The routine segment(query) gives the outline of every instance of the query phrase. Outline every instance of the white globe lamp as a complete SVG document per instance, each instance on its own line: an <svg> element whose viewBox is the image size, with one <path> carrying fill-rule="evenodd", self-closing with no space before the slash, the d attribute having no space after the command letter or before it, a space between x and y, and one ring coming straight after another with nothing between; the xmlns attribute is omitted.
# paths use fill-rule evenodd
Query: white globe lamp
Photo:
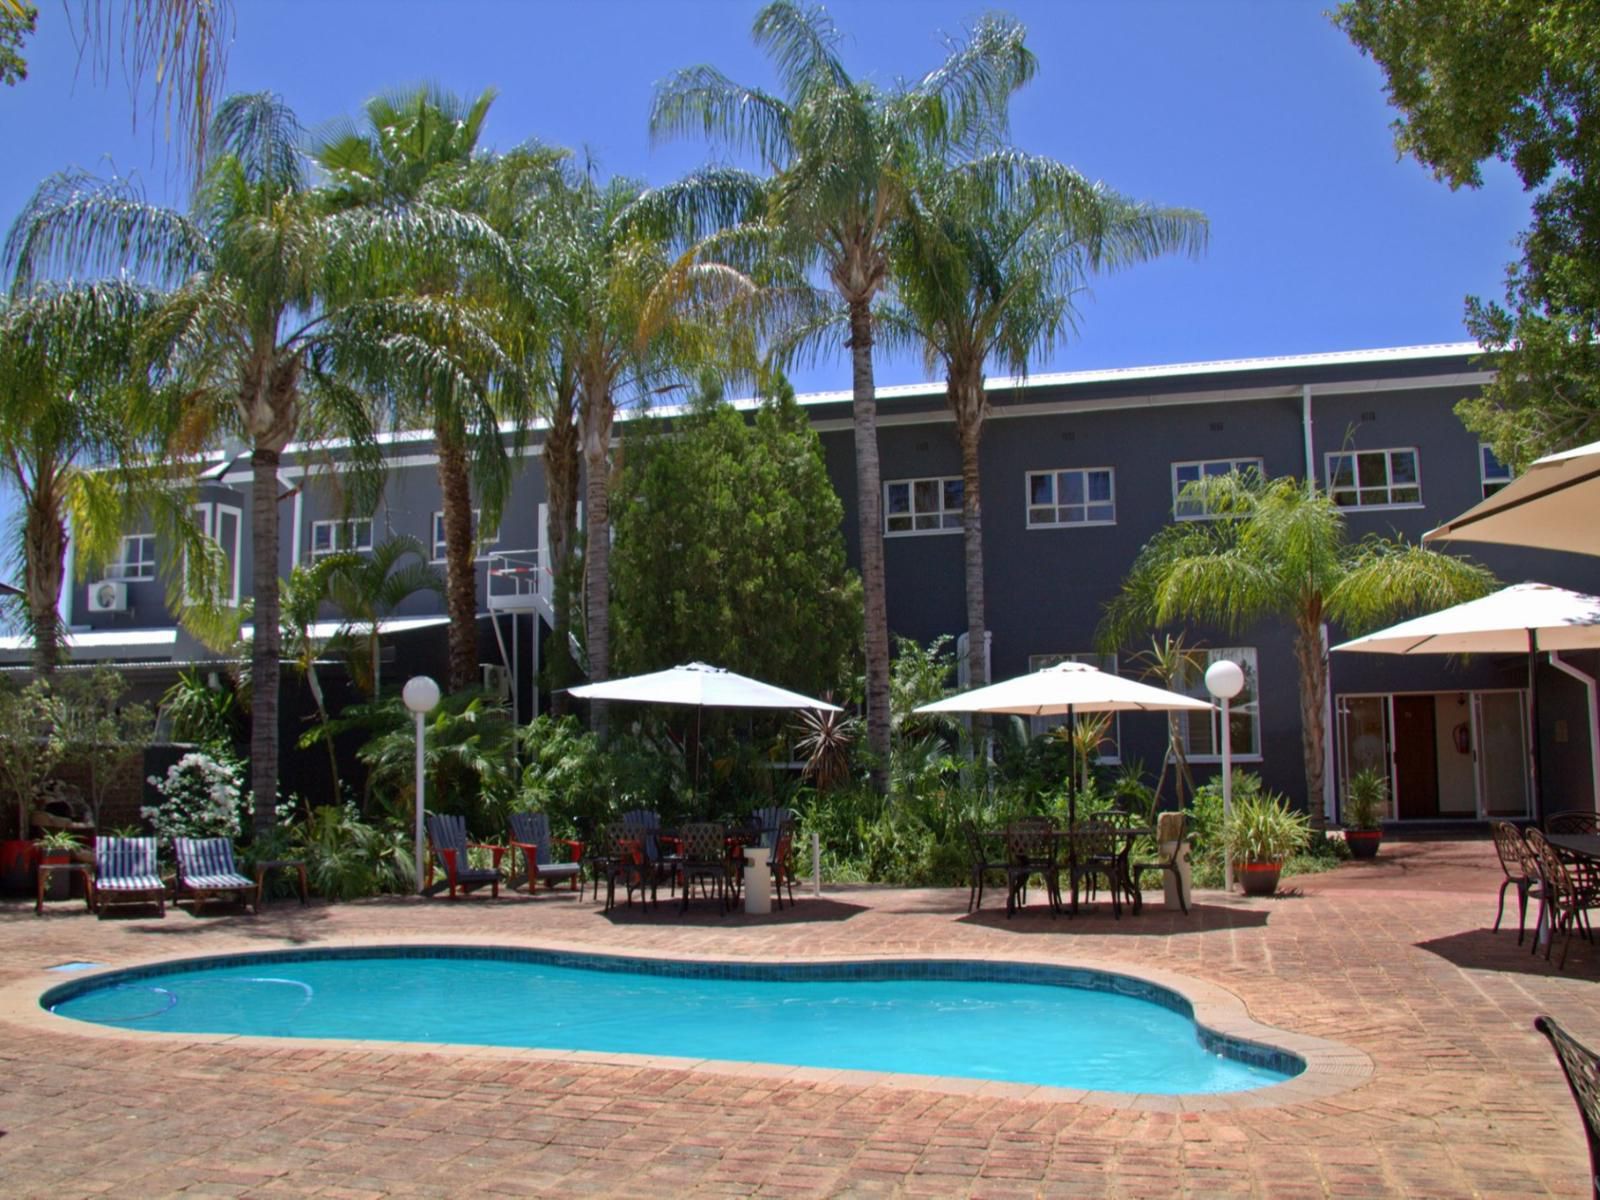
<svg viewBox="0 0 1600 1200"><path fill-rule="evenodd" d="M1245 680L1243 671L1238 664L1228 660L1218 660L1208 667L1205 676L1206 689L1221 702L1221 760L1224 824L1231 818L1231 779L1232 771L1230 701L1242 692ZM1233 866L1231 856L1225 852L1225 889L1231 893L1233 885Z"/></svg>
<svg viewBox="0 0 1600 1200"><path fill-rule="evenodd" d="M423 891L424 785L424 745L426 716L437 707L441 698L440 686L429 676L416 676L407 681L402 690L403 703L415 716L415 795L414 828L414 861L415 883L419 894Z"/></svg>

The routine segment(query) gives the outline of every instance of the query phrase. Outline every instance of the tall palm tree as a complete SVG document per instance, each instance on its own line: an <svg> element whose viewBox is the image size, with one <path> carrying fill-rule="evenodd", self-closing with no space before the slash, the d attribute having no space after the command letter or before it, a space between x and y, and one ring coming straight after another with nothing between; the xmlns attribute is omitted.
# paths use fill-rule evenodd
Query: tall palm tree
<svg viewBox="0 0 1600 1200"><path fill-rule="evenodd" d="M393 615L408 598L422 591L443 592L445 584L429 561L421 541L411 536L395 535L378 542L369 553L334 557L346 559L339 569L328 575L326 597L342 616L344 624L327 648L347 660L353 678L370 702L378 700L382 691L380 642L384 620Z"/></svg>
<svg viewBox="0 0 1600 1200"><path fill-rule="evenodd" d="M176 564L189 550L196 565L217 566L199 540L188 503L192 489L180 487L172 469L154 460L157 407L145 374L136 367L142 331L160 297L127 280L77 287L41 287L0 302L0 483L15 491L22 502L17 517L25 619L34 643L34 667L48 675L59 663L62 647L58 618L70 524L83 562L106 561L119 546L128 512L142 512L167 544L180 549L166 560ZM176 571L168 573L169 598L178 608L182 593Z"/></svg>
<svg viewBox="0 0 1600 1200"><path fill-rule="evenodd" d="M768 54L783 86L783 96L734 83L710 65L684 69L657 88L650 124L657 137L694 133L756 157L772 176L751 216L788 254L823 274L843 306L851 356L858 514L865 613L868 745L880 762L874 777L885 788L890 744L889 655L873 364L874 302L889 283L888 244L892 229L910 208L916 162L943 159L994 143L1004 131L1008 98L1036 69L1020 26L1005 18L985 18L940 66L916 82L883 90L850 77L839 54L841 37L822 8L803 9L789 0L776 0L759 11L754 24L754 39Z"/></svg>
<svg viewBox="0 0 1600 1200"><path fill-rule="evenodd" d="M424 86L374 97L365 104L362 124L338 123L319 137L312 154L329 176L329 203L338 208L364 206L383 211L402 211L420 205L464 211L473 205L467 182L481 130L496 94L491 88L469 101L434 87ZM401 401L406 414L431 422L437 449L446 573L446 607L449 618L449 685L452 692L475 685L478 675L477 580L475 562L481 529L474 529L475 490L483 528L496 528L511 487L512 469L500 431L501 416L512 416L499 401L520 399L526 393L515 385L493 395L482 373L470 385L434 390L426 374L416 381L418 390ZM485 281L467 279L449 263L445 270L408 281L417 295L437 304L448 319L438 331L445 336L463 331L468 337L457 353L487 353L492 366L505 367L492 325L496 316L491 305L482 302ZM501 369L500 377L509 382L516 373Z"/></svg>
<svg viewBox="0 0 1600 1200"><path fill-rule="evenodd" d="M1053 160L1002 149L953 167L930 162L919 180L915 203L890 242L895 298L880 316L885 343L905 343L923 352L930 371L942 368L961 453L969 677L975 686L986 682L985 613L979 450L988 404L984 370L991 362L1015 376L1025 376L1034 357L1051 353L1075 328L1074 296L1089 275L1173 252L1197 253L1205 244L1206 219L1192 211L1134 203Z"/></svg>
<svg viewBox="0 0 1600 1200"><path fill-rule="evenodd" d="M483 222L448 209L417 205L395 212L364 207L330 212L308 177L299 123L281 99L269 94L232 96L220 105L211 129L209 165L188 213L153 205L128 182L66 173L42 184L8 240L5 262L24 288L52 270L81 273L126 271L170 290L154 316L155 370L185 375L183 423L167 449L179 456L232 434L250 447L254 614L251 761L255 827L263 833L273 826L278 773L280 459L292 439L347 438L353 468L370 476L382 467L369 396L425 376L438 393L473 382L437 336L442 321L435 306L411 296L409 279L459 268L463 256L492 260L504 247Z"/></svg>
<svg viewBox="0 0 1600 1200"><path fill-rule="evenodd" d="M1179 499L1202 504L1217 520L1175 522L1163 528L1140 551L1119 595L1108 605L1096 639L1109 650L1145 638L1151 630L1180 621L1198 621L1236 631L1272 617L1291 626L1297 667L1307 801L1315 821L1320 821L1324 779L1324 700L1327 692L1328 652L1323 636L1324 622L1333 620L1354 634L1419 611L1433 611L1487 594L1496 583L1491 573L1472 561L1395 540L1371 538L1350 542L1343 512L1324 492L1291 476L1265 480L1249 471L1190 484Z"/></svg>

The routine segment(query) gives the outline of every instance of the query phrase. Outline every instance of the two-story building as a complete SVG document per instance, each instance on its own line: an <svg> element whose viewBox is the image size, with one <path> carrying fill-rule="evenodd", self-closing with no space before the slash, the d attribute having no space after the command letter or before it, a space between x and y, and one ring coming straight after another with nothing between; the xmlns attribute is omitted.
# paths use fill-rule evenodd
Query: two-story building
<svg viewBox="0 0 1600 1200"><path fill-rule="evenodd" d="M1248 465L1269 475L1313 476L1347 511L1351 537L1400 534L1412 539L1477 502L1510 476L1454 415L1452 405L1487 382L1471 343L995 379L981 453L990 675L998 680L1072 656L1135 675L1140 664L1094 653L1094 627L1144 542L1167 521L1211 519L1177 497L1188 481ZM1364 764L1390 769L1398 821L1527 815L1529 739L1526 660L1487 656L1471 661L1336 654L1326 709L1329 795L1311 799L1332 809L1336 781ZM892 632L924 641L965 630L959 453L941 383L881 388L879 422L889 622ZM479 597L486 680L503 690L525 720L542 705L535 681L551 614L543 480L537 435L523 450L514 489L498 528L480 530ZM427 433L399 432L384 439L389 470L382 500L372 512L351 513L326 455L291 454L284 460L280 573L336 549L366 550L391 532L415 536L437 562L444 558L435 454ZM131 530L119 561L99 577L74 584L62 604L76 657L123 662L154 683L207 653L175 626L163 603L162 548L148 531ZM1269 622L1238 636L1199 630L1207 656L1238 660L1248 677L1234 726L1236 756L1274 787L1300 798L1305 794L1296 670L1286 627ZM1598 655L1576 655L1539 667L1540 743L1548 809L1595 808L1592 693ZM230 599L252 593L248 461L218 457L198 493L202 517L233 563ZM846 512L843 532L853 561L859 549L849 392L803 395ZM443 597L424 592L405 604L387 630L389 671L443 670ZM1506 583L1535 579L1586 592L1600 591L1600 558L1484 546L1470 549ZM1108 757L1155 767L1166 751L1165 717L1125 715L1114 724ZM1203 714L1184 719L1189 760L1204 769L1220 754L1218 720ZM27 647L15 638L0 645L0 657L24 658Z"/></svg>

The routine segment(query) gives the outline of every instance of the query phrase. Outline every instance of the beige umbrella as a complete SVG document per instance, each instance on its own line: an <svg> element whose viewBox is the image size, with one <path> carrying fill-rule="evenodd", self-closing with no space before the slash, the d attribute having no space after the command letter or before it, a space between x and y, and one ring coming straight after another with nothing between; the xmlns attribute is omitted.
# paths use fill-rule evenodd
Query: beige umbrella
<svg viewBox="0 0 1600 1200"><path fill-rule="evenodd" d="M1600 510L1600 441L1538 459L1526 472L1465 513L1424 535L1423 542L1466 541L1506 544L1595 555L1600 555L1600 523L1595 519Z"/></svg>

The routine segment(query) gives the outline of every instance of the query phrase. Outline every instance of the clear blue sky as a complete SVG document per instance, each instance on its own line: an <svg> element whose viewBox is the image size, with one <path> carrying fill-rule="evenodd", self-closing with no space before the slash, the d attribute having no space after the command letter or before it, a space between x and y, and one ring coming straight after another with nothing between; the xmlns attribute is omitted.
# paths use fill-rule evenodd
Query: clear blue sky
<svg viewBox="0 0 1600 1200"><path fill-rule="evenodd" d="M1014 142L1029 150L1054 156L1136 198L1199 208L1211 219L1212 247L1202 260L1160 262L1097 281L1083 301L1080 335L1035 372L1338 350L1463 340L1462 299L1467 292L1496 296L1528 203L1508 171L1492 168L1483 191L1453 193L1412 161L1396 161L1379 73L1322 15L1330 0L1020 0L1002 7L1027 24L1040 75L1014 102ZM462 93L499 88L484 142L503 149L530 137L589 151L604 170L664 182L706 160L701 143L651 147L645 125L653 84L677 68L705 60L741 81L770 84L765 62L749 40L755 0L598 0L516 3L509 0L241 0L227 83L230 90L272 89L284 94L308 126L356 110L369 94L400 84L431 79ZM138 171L152 192L181 200L182 187L148 118L132 132L127 87L80 72L63 6L43 2L26 83L0 92L6 170L0 180L0 221L8 225L37 181L62 166ZM955 33L986 6L942 0L842 0L828 7L849 39L846 58L856 73L885 81L921 73L942 59L941 31ZM795 379L802 390L848 386L841 359ZM920 360L880 363L880 383L924 378Z"/></svg>

